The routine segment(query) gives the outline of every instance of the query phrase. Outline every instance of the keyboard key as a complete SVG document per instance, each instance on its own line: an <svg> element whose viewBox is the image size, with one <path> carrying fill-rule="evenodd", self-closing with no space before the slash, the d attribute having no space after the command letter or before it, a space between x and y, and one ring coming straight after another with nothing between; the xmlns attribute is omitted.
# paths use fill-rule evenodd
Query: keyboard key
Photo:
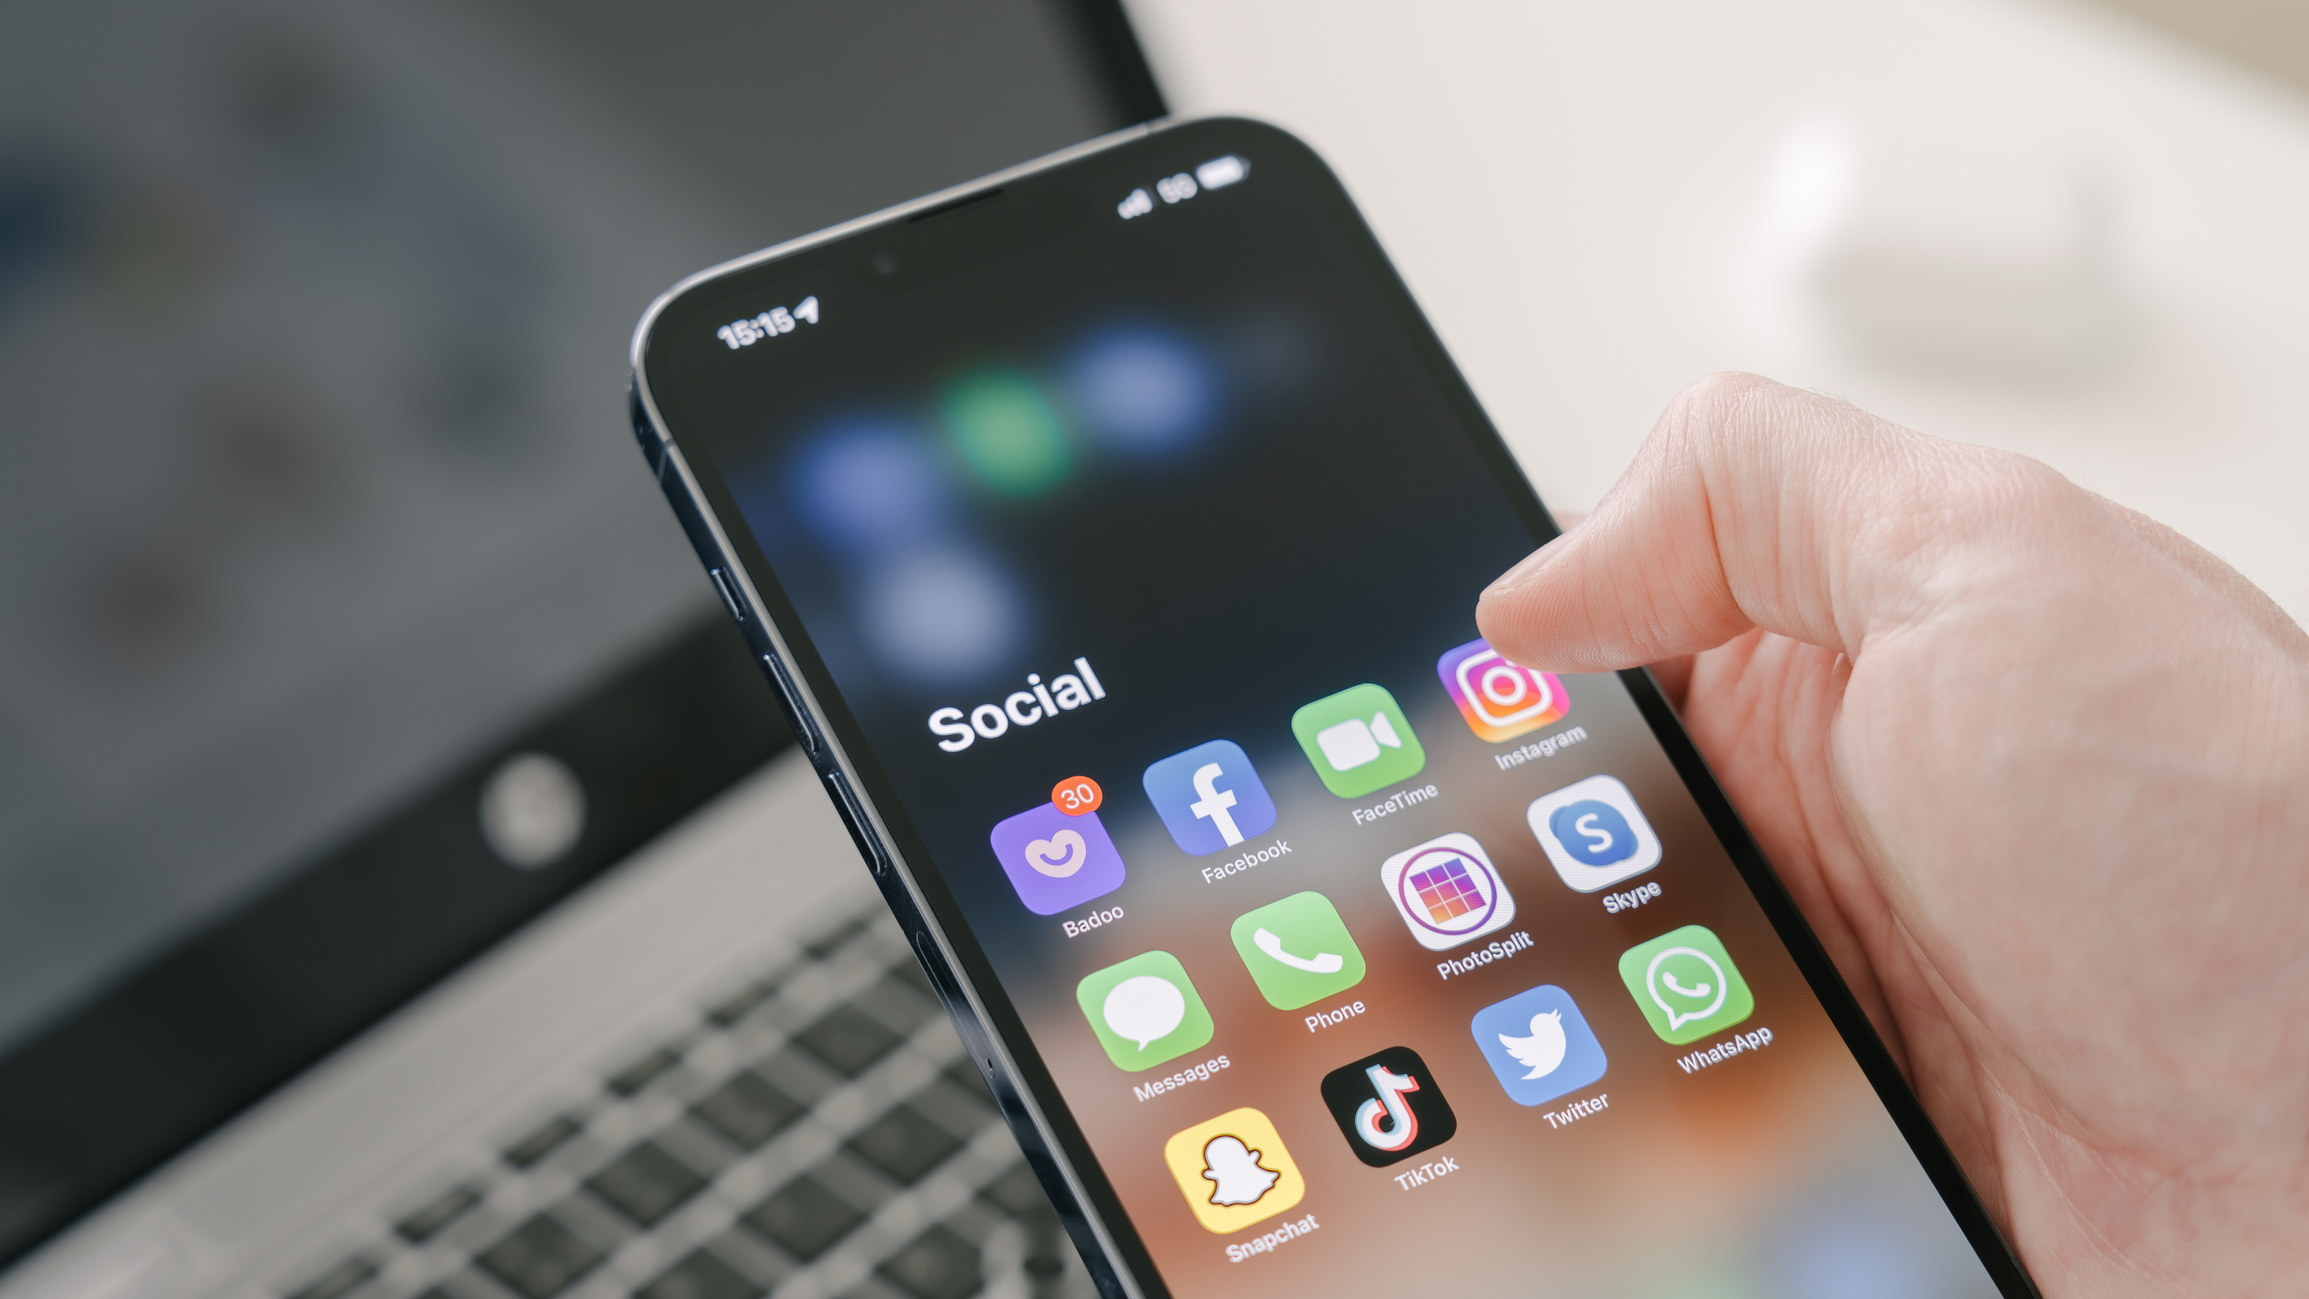
<svg viewBox="0 0 2309 1299"><path fill-rule="evenodd" d="M1029 1167L1020 1161L1000 1176L981 1188L980 1195L1008 1216L1025 1219L1054 1214L1049 1198Z"/></svg>
<svg viewBox="0 0 2309 1299"><path fill-rule="evenodd" d="M477 1189L467 1184L460 1184L445 1191L397 1223L394 1230L411 1244L424 1244L480 1202L482 1197Z"/></svg>
<svg viewBox="0 0 2309 1299"><path fill-rule="evenodd" d="M857 1076L890 1052L901 1040L899 1035L855 1006L845 1004L835 1008L796 1035L795 1041L844 1076Z"/></svg>
<svg viewBox="0 0 2309 1299"><path fill-rule="evenodd" d="M563 1114L556 1116L517 1141L503 1152L504 1161L516 1168L526 1170L533 1167L582 1131L582 1123L570 1115Z"/></svg>
<svg viewBox="0 0 2309 1299"><path fill-rule="evenodd" d="M843 1200L813 1176L805 1174L794 1179L748 1212L742 1220L751 1229L805 1263L815 1259L866 1219L866 1214Z"/></svg>
<svg viewBox="0 0 2309 1299"><path fill-rule="evenodd" d="M636 1299L755 1299L764 1293L764 1288L752 1282L707 1250L699 1249L636 1292Z"/></svg>
<svg viewBox="0 0 2309 1299"><path fill-rule="evenodd" d="M679 1052L667 1047L662 1047L649 1053L618 1071L605 1080L605 1085L609 1091L621 1098L632 1098L679 1064L682 1058Z"/></svg>
<svg viewBox="0 0 2309 1299"><path fill-rule="evenodd" d="M653 1227L703 1189L708 1180L652 1141L643 1141L584 1181L585 1188L638 1226Z"/></svg>
<svg viewBox="0 0 2309 1299"><path fill-rule="evenodd" d="M604 1261L604 1253L569 1229L549 1212L536 1215L478 1256L476 1261L489 1274L528 1299L552 1299Z"/></svg>
<svg viewBox="0 0 2309 1299"><path fill-rule="evenodd" d="M764 983L754 983L708 1007L704 1014L707 1021L715 1027L726 1029L740 1022L775 995L775 989Z"/></svg>
<svg viewBox="0 0 2309 1299"><path fill-rule="evenodd" d="M847 1147L861 1159L903 1185L912 1185L965 1144L910 1104L901 1104L855 1134Z"/></svg>
<svg viewBox="0 0 2309 1299"><path fill-rule="evenodd" d="M978 1291L981 1283L981 1263L978 1249L946 1227L938 1226L918 1237L882 1264L878 1272L917 1299L961 1299Z"/></svg>
<svg viewBox="0 0 2309 1299"><path fill-rule="evenodd" d="M693 1106L690 1112L695 1119L742 1150L755 1150L805 1112L806 1107L752 1071L741 1072Z"/></svg>
<svg viewBox="0 0 2309 1299"><path fill-rule="evenodd" d="M287 1299L339 1299L365 1285L378 1274L378 1266L366 1257L356 1255L345 1259L290 1295Z"/></svg>
<svg viewBox="0 0 2309 1299"><path fill-rule="evenodd" d="M815 959L823 960L837 951L868 926L871 916L859 916L839 925L806 944L804 950Z"/></svg>

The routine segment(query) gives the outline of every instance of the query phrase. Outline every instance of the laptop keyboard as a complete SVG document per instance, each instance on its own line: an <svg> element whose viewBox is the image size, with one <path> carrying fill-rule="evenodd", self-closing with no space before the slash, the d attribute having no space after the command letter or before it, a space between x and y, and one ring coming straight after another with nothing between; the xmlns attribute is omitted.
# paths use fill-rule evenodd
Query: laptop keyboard
<svg viewBox="0 0 2309 1299"><path fill-rule="evenodd" d="M281 1299L955 1299L973 1295L1087 1299L1095 1290L893 921L878 913L850 920L815 938L792 963L705 1009L694 1027L608 1074L594 1099L543 1115L493 1163L417 1197L387 1234L281 1295Z"/></svg>

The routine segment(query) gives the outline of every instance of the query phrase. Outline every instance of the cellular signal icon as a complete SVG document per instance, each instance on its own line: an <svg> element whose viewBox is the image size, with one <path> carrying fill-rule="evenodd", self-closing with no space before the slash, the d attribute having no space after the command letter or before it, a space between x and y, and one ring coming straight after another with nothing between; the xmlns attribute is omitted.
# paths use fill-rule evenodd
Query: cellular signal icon
<svg viewBox="0 0 2309 1299"><path fill-rule="evenodd" d="M1145 188L1135 188L1117 207L1120 216L1125 220L1151 213L1154 208L1154 201Z"/></svg>

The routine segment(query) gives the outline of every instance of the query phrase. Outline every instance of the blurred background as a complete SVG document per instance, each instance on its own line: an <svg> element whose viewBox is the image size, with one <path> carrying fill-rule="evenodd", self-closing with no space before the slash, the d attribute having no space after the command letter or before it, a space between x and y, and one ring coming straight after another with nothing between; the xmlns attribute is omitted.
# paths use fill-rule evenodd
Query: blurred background
<svg viewBox="0 0 2309 1299"><path fill-rule="evenodd" d="M0 8L0 392L8 397L8 471L0 476L0 1058L66 1023L151 956L259 898L632 663L720 616L625 429L626 338L650 298L690 270L1103 133L1147 114L1119 19L1051 0L610 3L93 0ZM1634 7L1457 0L1407 7L1352 0L1132 0L1127 9L1174 113L1248 112L1301 132L1338 167L1542 491L1558 507L1592 506L1679 387L1709 370L1740 367L1835 392L1925 432L2018 449L2208 545L2301 618L2309 613L2309 442L2298 381L2309 323L2309 16L2278 0L1783 0L1733 8L1685 0Z"/></svg>

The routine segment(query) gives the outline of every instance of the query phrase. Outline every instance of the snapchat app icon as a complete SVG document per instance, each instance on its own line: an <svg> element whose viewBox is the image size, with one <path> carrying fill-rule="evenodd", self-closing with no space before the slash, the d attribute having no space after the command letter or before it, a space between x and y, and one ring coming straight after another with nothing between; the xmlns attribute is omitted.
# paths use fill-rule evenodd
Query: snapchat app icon
<svg viewBox="0 0 2309 1299"><path fill-rule="evenodd" d="M1211 1232L1227 1235L1296 1206L1303 1196L1306 1184L1269 1118L1260 1110L1244 1106L1171 1135L1165 1146L1165 1159L1199 1223Z"/></svg>

